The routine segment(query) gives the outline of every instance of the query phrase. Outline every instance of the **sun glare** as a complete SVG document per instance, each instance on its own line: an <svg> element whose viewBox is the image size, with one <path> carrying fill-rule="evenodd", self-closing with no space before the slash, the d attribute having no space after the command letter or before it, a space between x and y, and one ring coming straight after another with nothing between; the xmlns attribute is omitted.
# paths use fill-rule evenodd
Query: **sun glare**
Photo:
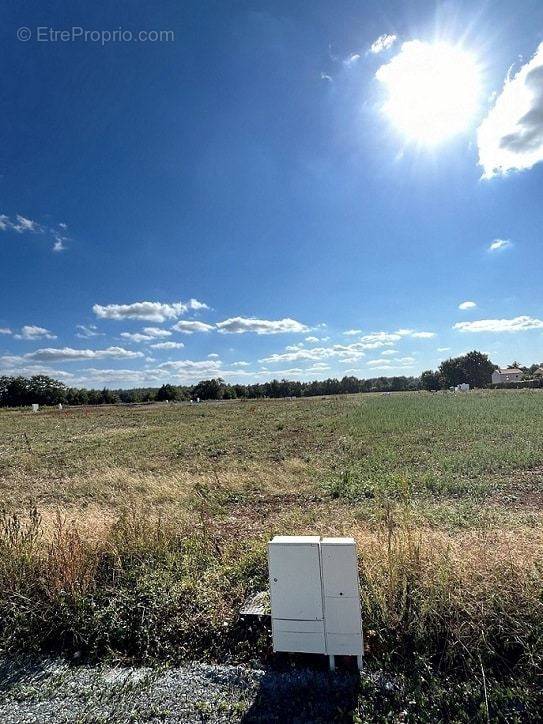
<svg viewBox="0 0 543 724"><path fill-rule="evenodd" d="M459 47L442 42L428 43L415 40L403 44L399 53L388 63L379 68L375 77L385 86L388 96L383 108L393 124L408 138L420 144L429 146L437 144L449 137L465 130L469 125L477 110L481 90L480 70L474 56Z"/></svg>

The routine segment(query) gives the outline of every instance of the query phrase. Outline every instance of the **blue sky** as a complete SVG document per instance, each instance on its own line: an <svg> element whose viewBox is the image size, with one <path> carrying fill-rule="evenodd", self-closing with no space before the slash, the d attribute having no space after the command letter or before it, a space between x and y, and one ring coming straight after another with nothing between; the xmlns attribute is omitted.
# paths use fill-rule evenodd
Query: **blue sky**
<svg viewBox="0 0 543 724"><path fill-rule="evenodd" d="M488 352L495 364L543 362L542 220L543 145L543 3L529 0L518 2L235 2L4 3L0 11L3 63L0 170L0 374L49 372L70 384L121 387L193 382L211 375L242 383L279 377L308 379L355 374L360 377L419 373L446 358L476 348ZM408 71L417 53L433 52L440 43L460 54L439 73L429 94ZM435 110L443 138L430 140ZM114 30L125 33L122 39L107 39ZM469 96L474 67L478 82ZM465 58L467 77L457 76ZM406 109L412 97L423 102Z"/></svg>

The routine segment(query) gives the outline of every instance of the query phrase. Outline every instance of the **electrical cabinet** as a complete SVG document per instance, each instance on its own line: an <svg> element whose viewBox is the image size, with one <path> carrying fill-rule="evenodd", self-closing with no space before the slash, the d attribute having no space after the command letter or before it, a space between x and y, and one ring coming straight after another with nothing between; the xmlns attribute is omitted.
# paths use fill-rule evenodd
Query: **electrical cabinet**
<svg viewBox="0 0 543 724"><path fill-rule="evenodd" d="M335 655L349 655L356 656L361 667L363 650L356 544L353 538L322 538L318 536L275 536L268 546L272 631L274 651L281 651L329 654L332 669Z"/></svg>

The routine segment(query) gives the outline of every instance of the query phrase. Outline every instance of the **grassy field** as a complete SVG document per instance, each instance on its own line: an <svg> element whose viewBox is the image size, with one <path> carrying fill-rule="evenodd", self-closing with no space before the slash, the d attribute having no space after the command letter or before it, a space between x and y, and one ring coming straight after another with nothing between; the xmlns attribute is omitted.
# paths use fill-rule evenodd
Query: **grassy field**
<svg viewBox="0 0 543 724"><path fill-rule="evenodd" d="M417 393L215 403L45 410L35 415L26 410L0 410L0 498L5 509L0 532L0 645L5 652L57 650L86 656L237 661L270 659L270 639L264 628L247 628L236 613L246 594L266 586L265 540L277 533L353 535L358 540L368 668L385 670L398 677L397 692L363 710L366 719L417 713L415 718L536 720L541 702L543 622L543 393L526 390L453 395Z"/></svg>

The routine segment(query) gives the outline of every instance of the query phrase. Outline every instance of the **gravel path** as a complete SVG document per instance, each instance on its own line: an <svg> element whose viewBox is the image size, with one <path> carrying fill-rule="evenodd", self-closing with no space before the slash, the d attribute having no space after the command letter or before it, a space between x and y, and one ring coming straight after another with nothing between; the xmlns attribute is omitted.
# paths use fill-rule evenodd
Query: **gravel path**
<svg viewBox="0 0 543 724"><path fill-rule="evenodd" d="M141 668L69 665L63 661L50 659L37 663L0 663L0 721L4 724L86 722L313 722L352 721L352 711L356 708L360 679L358 673L342 672L333 674L323 671L296 669L280 672L237 666L194 664L175 668ZM388 689L391 685L371 677L371 687Z"/></svg>

